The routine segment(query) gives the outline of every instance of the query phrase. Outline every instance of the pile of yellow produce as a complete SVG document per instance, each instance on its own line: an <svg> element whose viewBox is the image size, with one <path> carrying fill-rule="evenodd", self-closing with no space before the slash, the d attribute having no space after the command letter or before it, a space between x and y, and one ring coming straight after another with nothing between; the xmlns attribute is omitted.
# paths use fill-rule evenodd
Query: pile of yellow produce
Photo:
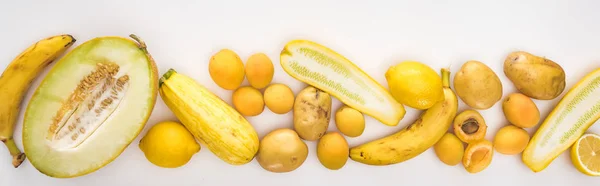
<svg viewBox="0 0 600 186"><path fill-rule="evenodd" d="M543 171L560 154L570 148L571 161L579 172L592 176L600 176L600 135L585 132L600 116L600 70L592 71L571 87L544 119L535 102L558 98L566 88L565 73L559 64L549 59L523 51L510 52L504 60L503 73L517 90L503 98L505 88L497 74L483 62L472 60L466 61L452 78L450 69L443 68L438 72L422 62L408 60L399 62L389 67L384 75L388 87L382 86L349 59L327 47L309 40L293 40L286 43L279 57L281 67L291 77L307 85L296 93L287 85L274 81L275 66L270 57L263 53L252 54L245 61L231 49L219 50L208 59L208 71L213 82L220 88L231 91L233 101L229 104L192 78L169 68L161 77L145 42L135 35L130 35L131 39L118 37L100 37L88 40L57 60L76 40L70 35L58 35L38 41L17 56L0 76L0 98L5 101L0 107L0 140L8 147L15 169L27 158L38 171L50 177L70 178L89 174L112 162L139 134L146 125L159 95L177 120L162 121L152 125L139 142L138 147L150 164L165 168L178 168L190 162L203 146L224 162L236 166L247 164L255 159L264 170L276 173L292 172L304 164L311 150L306 142L316 142L315 154L322 166L332 171L342 169L350 160L367 165L381 166L403 163L431 149L442 163L452 167L461 163L467 173L480 173L491 166L495 151L503 155L520 155L524 164L535 172ZM387 126L396 126L406 115L405 105L420 112L419 117L406 127L388 135L354 146L348 144L347 138L359 138L365 131L366 117L371 117ZM31 81L53 60L57 61L35 91L26 108L23 120L23 153L16 145L13 134L20 108ZM294 118L260 138L253 125L246 117L256 117L265 112L265 108L276 114L290 114ZM484 112L500 101L505 121L488 121ZM499 123L503 125L491 138L488 128ZM344 104L338 108L332 107L335 98ZM460 101L469 108L458 111ZM335 123L334 130L329 129L331 121ZM531 136L526 129L536 130Z"/></svg>

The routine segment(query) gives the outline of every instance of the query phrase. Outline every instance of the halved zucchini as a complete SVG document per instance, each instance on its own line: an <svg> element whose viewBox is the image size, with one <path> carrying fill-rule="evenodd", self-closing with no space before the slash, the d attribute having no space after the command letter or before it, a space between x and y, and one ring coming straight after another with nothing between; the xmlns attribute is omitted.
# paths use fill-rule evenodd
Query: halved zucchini
<svg viewBox="0 0 600 186"><path fill-rule="evenodd" d="M24 150L33 166L42 173L52 177L66 178L80 176L97 170L114 160L136 137L143 128L153 109L156 101L158 82L156 66L146 49L144 42L138 39L135 35L130 35L135 41L126 38L116 37L98 37L84 43L66 55L53 67L37 89L31 99L25 113L23 135Z"/></svg>

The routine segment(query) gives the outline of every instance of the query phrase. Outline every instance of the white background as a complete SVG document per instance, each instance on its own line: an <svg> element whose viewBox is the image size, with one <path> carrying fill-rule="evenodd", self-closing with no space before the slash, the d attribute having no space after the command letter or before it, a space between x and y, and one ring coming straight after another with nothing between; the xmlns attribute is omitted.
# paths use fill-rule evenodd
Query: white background
<svg viewBox="0 0 600 186"><path fill-rule="evenodd" d="M451 65L454 74L466 60L480 60L493 68L503 82L505 95L516 90L501 70L504 58L510 51L523 50L552 59L562 65L567 75L567 90L587 73L600 66L600 2L591 0L574 1L518 0L487 2L478 0L464 1L327 1L313 0L291 1L272 0L236 1L195 1L189 0L155 1L129 1L115 0L93 1L6 1L0 2L0 69L4 69L12 59L33 42L52 35L67 33L76 37L78 45L94 37L110 35L125 36L134 33L145 39L162 75L169 67L192 77L227 101L231 101L231 92L217 87L210 78L207 68L210 56L222 48L233 49L244 59L255 52L264 52L270 56L276 67L274 82L287 83L296 93L306 85L287 75L279 66L279 53L286 42L292 39L309 39L327 46L346 56L383 85L387 86L383 75L389 66L403 60L416 60L426 63L436 70ZM572 166L568 154L564 153L542 172L533 174L521 161L520 156L508 156L495 153L491 165L479 174L468 174L461 165L451 167L441 163L430 149L415 158L400 164L379 167L363 165L349 160L345 167L338 171L327 170L317 160L314 142L308 142L310 152L307 161L293 173L276 174L265 171L255 161L242 166L231 166L218 159L205 146L186 166L176 169L160 168L149 163L137 146L139 140L151 126L160 121L176 119L159 97L154 111L144 130L117 159L103 168L86 176L70 179L54 179L38 173L27 160L17 169L13 168L6 148L0 147L0 186L43 185L47 186L144 185L287 185L461 185L598 185L600 178L585 177ZM388 127L367 116L366 132L358 138L347 139L352 146L396 132L414 120L419 112L408 108L407 114L398 127ZM261 116L248 118L262 137L273 129L292 126L291 112L285 115L276 115L266 109ZM481 112L489 126L487 139L491 140L498 129L506 124L499 102L492 108ZM535 101L545 117L559 99L549 101ZM14 137L21 148L21 113ZM599 132L600 126L595 125L588 132ZM341 105L334 99L334 110ZM38 78L32 86L37 86L42 78ZM336 130L332 121L328 130ZM31 96L32 90L27 93L26 100ZM466 108L461 101L461 111Z"/></svg>

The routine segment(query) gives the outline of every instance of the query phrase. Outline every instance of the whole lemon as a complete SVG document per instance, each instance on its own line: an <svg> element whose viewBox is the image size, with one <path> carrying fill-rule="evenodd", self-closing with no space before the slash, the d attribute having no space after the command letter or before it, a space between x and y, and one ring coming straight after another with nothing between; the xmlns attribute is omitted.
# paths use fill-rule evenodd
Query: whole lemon
<svg viewBox="0 0 600 186"><path fill-rule="evenodd" d="M214 55L211 58L209 62L209 73L213 81L219 86L224 89L229 90L233 90L237 88L241 85L243 81L245 76L245 72L244 65L242 61L238 55L234 51L227 49L222 49Z"/></svg>
<svg viewBox="0 0 600 186"><path fill-rule="evenodd" d="M157 124L152 127L141 140L138 147L144 152L146 158L152 163L160 167L169 168L176 168L185 165L191 158L194 154L200 151L201 147L195 140L192 134L180 123L170 121L166 121Z"/></svg>
<svg viewBox="0 0 600 186"><path fill-rule="evenodd" d="M440 76L431 68L423 63L412 61L405 61L399 63L396 65L389 68L385 75L392 96L400 103L413 108L422 110L430 108L436 103L443 100L443 95L442 82Z"/></svg>

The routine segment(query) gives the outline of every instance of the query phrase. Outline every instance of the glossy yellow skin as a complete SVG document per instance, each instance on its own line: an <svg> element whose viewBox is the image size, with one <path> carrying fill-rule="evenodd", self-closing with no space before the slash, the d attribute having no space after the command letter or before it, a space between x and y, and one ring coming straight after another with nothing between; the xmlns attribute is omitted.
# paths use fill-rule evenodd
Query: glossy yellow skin
<svg viewBox="0 0 600 186"><path fill-rule="evenodd" d="M210 58L209 65L209 73L213 81L219 86L224 89L229 90L234 90L238 88L242 83L245 77L245 72L244 65L242 61L238 55L233 51L229 49L222 49Z"/></svg>
<svg viewBox="0 0 600 186"><path fill-rule="evenodd" d="M342 106L336 111L335 116L335 120L336 126L341 133L347 136L352 137L357 137L361 135L364 131L365 127L365 120L363 114L358 111L357 110L347 106Z"/></svg>
<svg viewBox="0 0 600 186"><path fill-rule="evenodd" d="M283 114L287 113L292 110L294 103L294 94L290 88L286 85L282 84L271 84L265 89L264 94L264 101L266 106L274 113L279 114Z"/></svg>
<svg viewBox="0 0 600 186"><path fill-rule="evenodd" d="M261 167L268 171L277 173L290 172L295 170L303 164L308 155L308 148L305 142L301 140L297 133L293 130L284 128L274 130L269 133L262 139L259 151L256 158Z"/></svg>
<svg viewBox="0 0 600 186"><path fill-rule="evenodd" d="M319 141L317 145L317 156L321 164L325 167L332 170L337 170L342 168L346 163L348 159L349 151L349 147L347 142L341 134L337 132L329 132L322 137Z"/></svg>
<svg viewBox="0 0 600 186"><path fill-rule="evenodd" d="M0 103L0 125L0 141L4 142L13 158L12 164L16 168L25 160L25 156L16 145L13 139L13 134L20 108L21 103L32 82L44 68L50 64L55 58L63 54L76 40L70 35L58 35L43 39L30 46L13 60L4 71L0 77Z"/></svg>
<svg viewBox="0 0 600 186"><path fill-rule="evenodd" d="M391 67L386 71L385 76L391 93L396 100L400 103L413 108L422 110L430 108L436 103L444 99L442 88L442 82L439 75L432 69L428 66L422 63L414 61L403 61Z"/></svg>
<svg viewBox="0 0 600 186"><path fill-rule="evenodd" d="M151 127L144 137L140 140L139 147L144 153L145 157L152 163L160 167L169 168L176 168L185 165L192 157L195 154L201 150L201 146L196 141L191 133L180 123L169 121L161 122Z"/></svg>
<svg viewBox="0 0 600 186"><path fill-rule="evenodd" d="M187 76L178 73L171 69L161 78L159 92L163 100L168 107L199 142L203 144L218 157L229 164L236 165L241 165L252 161L258 150L259 144L258 134L250 123L236 110L210 91Z"/></svg>
<svg viewBox="0 0 600 186"><path fill-rule="evenodd" d="M262 113L264 109L264 102L263 97L260 91L252 87L248 86L244 86L237 89L233 92L232 99L233 104L236 110L241 114L245 116L256 116Z"/></svg>
<svg viewBox="0 0 600 186"><path fill-rule="evenodd" d="M245 74L248 81L251 86L257 89L261 89L264 88L271 83L274 73L274 67L272 62L270 58L266 54L262 53L257 53L250 56L246 62L245 70Z"/></svg>
<svg viewBox="0 0 600 186"><path fill-rule="evenodd" d="M463 142L458 139L454 134L450 133L446 133L434 146L434 151L437 157L444 163L448 165L453 166L461 163L462 158L464 153L464 147Z"/></svg>
<svg viewBox="0 0 600 186"><path fill-rule="evenodd" d="M444 101L436 103L434 106L424 111L418 119L408 127L398 132L382 138L359 145L350 149L350 158L355 161L370 165L386 165L399 163L413 158L422 153L431 147L445 134L452 123L458 108L458 99L450 88L449 78L450 74L449 70L443 68L442 72L444 96Z"/></svg>

